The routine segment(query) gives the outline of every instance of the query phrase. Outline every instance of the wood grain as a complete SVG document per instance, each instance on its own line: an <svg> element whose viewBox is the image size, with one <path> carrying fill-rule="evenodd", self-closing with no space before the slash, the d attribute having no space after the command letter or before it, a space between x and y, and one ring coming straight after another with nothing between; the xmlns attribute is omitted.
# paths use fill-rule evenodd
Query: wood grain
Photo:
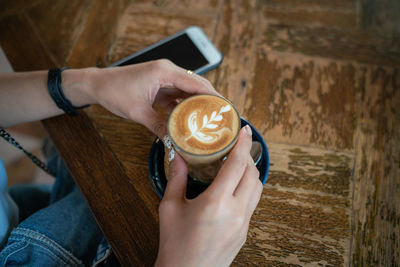
<svg viewBox="0 0 400 267"><path fill-rule="evenodd" d="M107 51L113 42L114 34L113 34L118 22L119 17L126 7L128 1L118 1L96 0L88 12L84 28L83 28L81 33L77 39L73 50L69 54L67 61L69 66L78 67L93 67L91 66L103 67L107 67Z"/></svg>
<svg viewBox="0 0 400 267"><path fill-rule="evenodd" d="M350 222L352 189L351 172L353 161L352 154L336 152L327 150L275 143L268 143L271 164L269 177L259 204L252 218L247 241L245 245L234 262L233 266L296 266L316 266L320 265L337 266L348 266L351 226Z"/></svg>
<svg viewBox="0 0 400 267"><path fill-rule="evenodd" d="M355 143L356 153L354 171L354 201L353 206L354 219L353 223L352 264L359 266L397 266L400 261L400 77L398 69L372 67L365 69L360 78L363 82L357 94L357 103L358 119L355 137Z"/></svg>
<svg viewBox="0 0 400 267"><path fill-rule="evenodd" d="M25 13L23 12L13 16L8 17L0 21L0 43L7 56L10 63L13 67L14 71L28 71L46 69L56 66L55 62L36 34Z"/></svg>
<svg viewBox="0 0 400 267"><path fill-rule="evenodd" d="M274 20L288 24L303 24L317 26L328 26L336 28L346 29L357 28L357 16L355 16L356 11L355 7L350 9L324 8L320 4L319 8L302 8L295 4L293 5L280 5L275 3L273 4L266 4L264 7L264 16L270 20Z"/></svg>
<svg viewBox="0 0 400 267"><path fill-rule="evenodd" d="M110 112L99 106L91 106L87 113L94 122L95 127L100 134L104 138L120 161L124 162L128 162L145 166L147 166L148 155L152 142L155 140L156 136L145 127L141 125L128 120L122 119L110 113Z"/></svg>
<svg viewBox="0 0 400 267"><path fill-rule="evenodd" d="M257 33L256 28L258 17L256 14L257 6L257 1L226 1L221 10L221 16L216 31L217 33L214 41L216 45L220 50L224 56L222 64L214 71L206 76L213 84L217 91L223 95L233 103L241 115L244 109L245 93L250 84L254 61L255 37Z"/></svg>
<svg viewBox="0 0 400 267"><path fill-rule="evenodd" d="M72 172L96 219L105 235L113 238L108 240L123 266L135 266L142 265L149 266L153 264L156 257L158 245L158 221L155 210L150 210L149 206L154 206L154 197L151 203L147 203L138 192L142 191L140 184L136 183L129 178L105 141L99 135L83 111L76 117L63 116L45 120L44 124L62 157L67 159L66 164ZM144 169L136 167L131 174L134 179L141 179ZM75 140L74 147L63 140ZM90 158L90 161L80 160ZM67 129L75 129L71 132Z"/></svg>
<svg viewBox="0 0 400 267"><path fill-rule="evenodd" d="M393 0L383 0L379 1L373 0L369 1L365 0L359 0L360 14L359 18L361 27L370 31L379 32L383 32L392 37L398 38L400 34L400 15L399 17L400 9L400 2Z"/></svg>
<svg viewBox="0 0 400 267"><path fill-rule="evenodd" d="M119 19L118 27L116 30L114 38L107 55L107 64L111 64L121 59L167 37L192 25L197 25L203 29L208 36L213 36L213 31L215 27L217 13L213 12L209 5L206 5L207 1L201 1L202 5L198 4L202 9L186 9L182 6L176 5L172 3L159 4L157 1L154 5L148 3L136 5L129 5Z"/></svg>
<svg viewBox="0 0 400 267"><path fill-rule="evenodd" d="M351 63L341 62L284 53L270 52L260 49L257 55L253 85L248 91L245 114L268 139L274 142L294 143L300 145L311 145L334 149L342 149L350 151L353 149L354 119L355 76L357 71Z"/></svg>
<svg viewBox="0 0 400 267"><path fill-rule="evenodd" d="M83 1L76 0L68 1L56 1L46 0L26 11L31 22L34 26L34 29L43 44L48 50L54 58L58 65L65 65L71 50L82 31L88 13L95 0Z"/></svg>
<svg viewBox="0 0 400 267"><path fill-rule="evenodd" d="M17 0L12 1L4 0L0 0L0 8L1 6L0 13L0 20L9 16L13 16L14 15L22 12L26 9L36 5L42 1L44 0L31 0L33 1Z"/></svg>
<svg viewBox="0 0 400 267"><path fill-rule="evenodd" d="M251 221L247 241L232 265L239 266L398 266L400 262L400 84L400 47L397 21L400 16L396 1L332 0L267 0L209 1L179 0L136 1L120 0L58 1L38 0L27 3L20 1L0 2L0 43L16 72L66 65L74 67L105 66L191 25L200 25L224 55L224 61L219 68L205 75L223 95L232 100L243 116L255 125L267 141L271 159L270 175L259 205ZM77 118L63 116L43 122L85 196L88 203L123 266L152 265L156 255L158 240L158 198L151 186L147 172L147 158L154 136L145 127L117 117L95 104Z"/></svg>
<svg viewBox="0 0 400 267"><path fill-rule="evenodd" d="M392 36L388 36L382 32L350 31L345 31L335 28L329 28L320 26L302 25L289 25L285 22L269 22L262 33L263 43L269 50L274 50L308 55L313 56L320 56L333 59L341 59L355 61L363 63L380 64L393 67L398 66L400 59L400 43L399 39Z"/></svg>
<svg viewBox="0 0 400 267"><path fill-rule="evenodd" d="M310 9L317 8L321 9L342 10L343 12L349 10L353 10L356 8L357 2L356 0L264 0L259 2L263 4L274 6L287 7L291 7L298 10L305 9Z"/></svg>
<svg viewBox="0 0 400 267"><path fill-rule="evenodd" d="M269 51L273 50L298 53L314 56L321 56L333 59L343 59L366 63L382 64L397 67L400 60L399 29L398 24L393 16L400 12L395 1L389 0L371 4L377 1L328 1L301 1L293 0L273 1L261 1L262 5L259 6L261 34L262 43L267 46ZM393 18L389 23L379 23L377 17L382 17L386 15Z"/></svg>
<svg viewBox="0 0 400 267"><path fill-rule="evenodd" d="M131 195L138 185L144 186L141 178L138 184L128 178L113 153L97 133L86 115L82 113L76 118L61 116L43 122L49 134L53 140L63 158L72 160L67 160L67 164L83 193L98 222L106 236L116 236L121 234L121 241L109 240L122 265L128 266L144 264L150 266L154 263L158 245L158 222L156 205L159 203L153 191L137 188L142 194L136 199ZM4 27L4 32L9 34L2 34L1 42L4 48L15 51L17 53L8 53L10 61L16 71L21 71L50 68L55 66L52 60L51 53L36 35L35 30L23 14L0 21L0 27ZM143 192L149 192L153 194L150 205L153 209L148 209L140 197L144 197ZM132 176L143 178L143 168L133 167L129 172ZM102 162L98 165L79 159L95 158ZM126 227L130 225L137 225L140 220L144 223L142 227ZM79 140L79 143L69 144L64 140ZM82 145L90 143L89 150L82 149ZM134 214L130 213L135 205L139 205ZM126 190L117 190L118 186L123 186ZM134 248L139 242L143 247ZM20 32L22 35L14 35L13 32ZM30 45L34 45L35 49L29 49ZM20 51L27 51L23 56ZM36 60L39 54L41 60ZM81 181L80 176L86 178ZM119 227L115 227L117 220ZM10 26L12 31L8 32ZM91 178L86 177L90 174ZM147 197L146 201L150 201Z"/></svg>

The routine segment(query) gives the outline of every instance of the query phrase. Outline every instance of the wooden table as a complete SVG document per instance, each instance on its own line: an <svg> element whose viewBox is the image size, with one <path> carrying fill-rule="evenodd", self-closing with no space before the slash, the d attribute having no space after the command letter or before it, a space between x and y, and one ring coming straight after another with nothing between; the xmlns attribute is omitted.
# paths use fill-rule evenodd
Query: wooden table
<svg viewBox="0 0 400 267"><path fill-rule="evenodd" d="M260 202L251 222L247 241L232 266L341 266L346 265L395 266L400 264L400 141L400 17L397 1L335 0L331 1L265 0L154 1L66 0L0 1L0 43L16 71L44 69L56 66L86 67L95 66L104 67L169 35L192 25L201 26L225 56L222 66L206 75L219 91L234 103L242 115L253 123L263 135L269 148L271 164L269 177ZM158 241L158 199L150 183L147 171L147 158L154 136L142 126L115 116L98 106L92 106L75 118L62 116L44 121L44 125L82 191L92 211L123 266L151 266L156 256Z"/></svg>

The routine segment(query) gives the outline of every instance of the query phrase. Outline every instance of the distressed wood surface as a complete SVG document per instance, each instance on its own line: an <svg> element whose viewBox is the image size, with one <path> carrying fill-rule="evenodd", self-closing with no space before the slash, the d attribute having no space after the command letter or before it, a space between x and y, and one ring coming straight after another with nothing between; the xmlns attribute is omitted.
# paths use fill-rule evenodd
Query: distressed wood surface
<svg viewBox="0 0 400 267"><path fill-rule="evenodd" d="M189 9L182 5L178 5L173 1L160 1L160 5L153 5L146 2L142 4L132 5L128 5L119 19L118 26L115 32L114 38L107 55L107 63L112 64L118 60L138 51L166 37L184 29L191 25L197 25L202 28L207 35L213 37L217 21L215 19L218 13L216 11L216 1L210 1L210 4L206 1L191 1L200 9L192 8Z"/></svg>
<svg viewBox="0 0 400 267"><path fill-rule="evenodd" d="M236 259L234 266L273 266L294 265L317 266L323 265L336 266L348 266L349 260L350 238L351 197L352 193L351 170L353 162L352 154L331 151L321 149L275 143L269 143L270 158L272 163L268 181L259 204L252 219L247 242Z"/></svg>
<svg viewBox="0 0 400 267"><path fill-rule="evenodd" d="M246 0L238 1L216 0L199 1L191 0L139 1L118 0L60 1L41 0L31 1L0 1L0 43L16 72L66 65L73 67L106 66L163 38L192 25L201 26L224 55L224 61L218 68L205 75L219 91L234 103L242 115L253 123L264 136L270 151L270 174L259 205L252 218L247 241L232 265L239 266L398 266L400 262L400 118L400 37L397 22L400 16L397 3L393 0L378 1L350 0L319 1L313 0ZM147 158L154 136L141 125L122 119L95 105L75 120L62 116L43 122L85 196L90 207L123 266L151 265L156 254L158 234L158 199L150 184L147 172ZM115 227L114 217L118 219L119 227ZM86 138L76 138L78 133Z"/></svg>
<svg viewBox="0 0 400 267"><path fill-rule="evenodd" d="M362 83L357 93L357 121L355 137L354 195L353 204L354 209L352 251L353 256L352 263L356 265L381 266L399 266L400 262L400 76L399 71L388 68L370 67L365 69L359 78Z"/></svg>

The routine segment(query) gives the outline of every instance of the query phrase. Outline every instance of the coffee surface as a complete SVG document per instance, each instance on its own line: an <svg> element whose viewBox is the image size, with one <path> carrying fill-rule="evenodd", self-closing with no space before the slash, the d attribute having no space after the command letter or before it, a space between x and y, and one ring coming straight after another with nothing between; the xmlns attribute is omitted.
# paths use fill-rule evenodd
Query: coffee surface
<svg viewBox="0 0 400 267"><path fill-rule="evenodd" d="M186 99L175 108L170 116L168 124L168 129L169 133L176 145L187 152L195 154L210 154L221 150L228 146L236 137L239 128L240 120L236 111L230 103L224 99L220 97L208 95L201 95Z"/></svg>

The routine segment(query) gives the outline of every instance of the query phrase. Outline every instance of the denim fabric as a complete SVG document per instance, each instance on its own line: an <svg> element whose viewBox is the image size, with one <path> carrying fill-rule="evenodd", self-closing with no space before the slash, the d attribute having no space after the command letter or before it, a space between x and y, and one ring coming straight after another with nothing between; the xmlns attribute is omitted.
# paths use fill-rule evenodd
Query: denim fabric
<svg viewBox="0 0 400 267"><path fill-rule="evenodd" d="M7 176L5 167L3 162L0 157L0 250L3 248L12 229L18 224L19 220L19 212L18 207L12 198L11 198L6 189L7 183Z"/></svg>
<svg viewBox="0 0 400 267"><path fill-rule="evenodd" d="M57 173L56 181L50 194L43 188L37 191L40 201L34 196L27 186L25 194L23 189L11 191L17 199L24 199L19 203L40 202L40 205L32 205L24 212L27 218L19 224L17 228L12 231L7 244L0 254L0 266L90 266L95 258L100 259L111 251L107 242L102 242L102 249L97 251L100 243L104 238L81 194L61 159L54 150L48 162L49 167ZM42 205L48 201L50 205L42 209Z"/></svg>
<svg viewBox="0 0 400 267"><path fill-rule="evenodd" d="M52 189L52 185L44 184L22 184L20 185L16 185L9 188L8 192L10 196L15 202L19 208L19 222L23 221L37 211L48 206L50 202L50 197Z"/></svg>
<svg viewBox="0 0 400 267"><path fill-rule="evenodd" d="M1 252L0 264L3 266L30 266L34 267L49 266L86 266L71 253L45 235L35 231L26 228L18 227L12 233L8 240L7 247Z"/></svg>
<svg viewBox="0 0 400 267"><path fill-rule="evenodd" d="M101 242L98 248L96 256L94 260L93 261L93 267L116 267L120 266L120 265L106 239L104 238Z"/></svg>

